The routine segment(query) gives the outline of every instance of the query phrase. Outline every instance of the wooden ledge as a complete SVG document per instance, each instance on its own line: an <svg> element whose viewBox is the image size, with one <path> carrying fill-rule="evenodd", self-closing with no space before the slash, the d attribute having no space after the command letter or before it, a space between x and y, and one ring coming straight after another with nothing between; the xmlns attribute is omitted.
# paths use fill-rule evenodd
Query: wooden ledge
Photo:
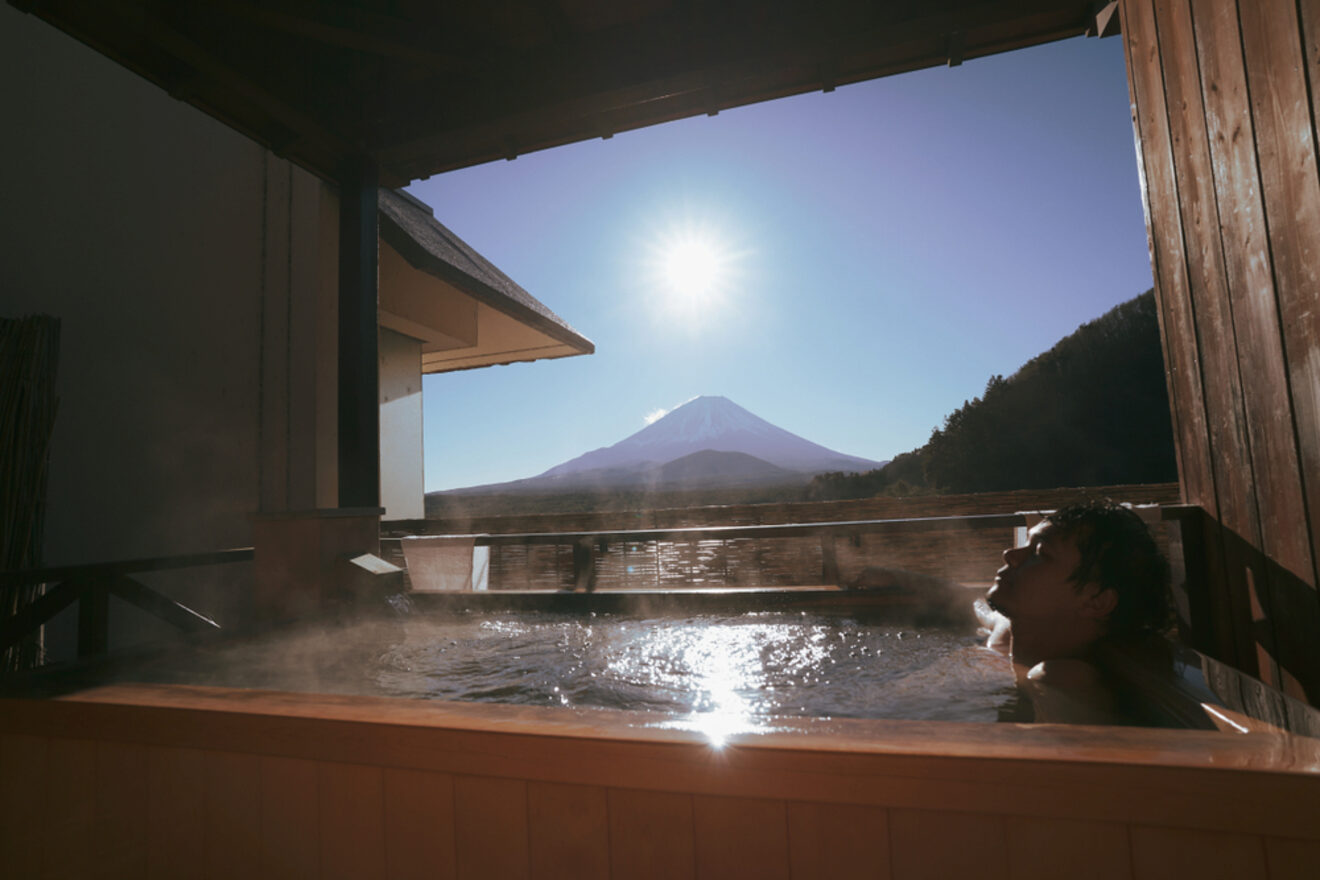
<svg viewBox="0 0 1320 880"><path fill-rule="evenodd" d="M1250 770L1320 777L1320 740L1283 734L1228 734L1219 732L1128 727L1045 724L1010 724L852 719L777 718L718 736L721 747L900 756L1061 762L1171 768L1180 767ZM112 684L49 700L9 700L1 703L12 722L26 718L32 724L94 706L153 709L420 728L621 741L676 743L711 748L712 736L702 731L701 716L670 716L654 713L602 709L541 707L327 694L314 694L166 684ZM167 744L168 735L142 731L141 736Z"/></svg>

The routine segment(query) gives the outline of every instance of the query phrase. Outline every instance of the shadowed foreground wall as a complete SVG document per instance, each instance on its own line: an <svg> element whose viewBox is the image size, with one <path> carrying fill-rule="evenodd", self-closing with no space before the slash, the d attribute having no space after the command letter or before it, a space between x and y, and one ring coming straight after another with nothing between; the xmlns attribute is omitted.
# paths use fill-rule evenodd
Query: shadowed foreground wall
<svg viewBox="0 0 1320 880"><path fill-rule="evenodd" d="M252 877L745 878L1168 878L1312 878L1320 864L1320 741L1294 737L1135 729L799 719L778 731L736 738L719 750L697 733L642 726L639 714L152 686L117 686L71 700L0 702L0 862L20 877Z"/></svg>
<svg viewBox="0 0 1320 880"><path fill-rule="evenodd" d="M1316 0L1122 0L1122 17L1137 142L1184 500L1205 508L1210 520L1205 547L1205 581L1216 615L1203 648L1289 693L1320 706L1320 618L1316 566L1320 543L1320 204L1315 118L1320 88L1320 2Z"/></svg>

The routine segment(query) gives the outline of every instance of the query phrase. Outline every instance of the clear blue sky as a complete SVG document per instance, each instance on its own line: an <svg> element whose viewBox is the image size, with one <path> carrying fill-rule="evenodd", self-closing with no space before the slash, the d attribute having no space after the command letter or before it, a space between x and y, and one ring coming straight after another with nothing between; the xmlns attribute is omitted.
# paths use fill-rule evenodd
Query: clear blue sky
<svg viewBox="0 0 1320 880"><path fill-rule="evenodd" d="M841 452L881 460L922 445L950 411L981 392L991 374L1009 374L1083 323L1152 286L1121 42L1080 38L1022 51L722 112L440 175L408 189L435 208L436 217L597 345L595 355L427 376L424 381L426 491L529 477L590 449L609 445L644 427L647 416L701 394L723 395L779 426ZM715 255L714 277L700 271L696 297L678 294L664 267L683 241Z"/></svg>

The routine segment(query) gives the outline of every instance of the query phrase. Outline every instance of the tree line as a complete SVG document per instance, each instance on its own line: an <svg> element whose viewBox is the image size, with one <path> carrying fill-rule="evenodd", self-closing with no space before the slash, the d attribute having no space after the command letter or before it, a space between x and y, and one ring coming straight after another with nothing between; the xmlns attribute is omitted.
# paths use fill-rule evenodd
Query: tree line
<svg viewBox="0 0 1320 880"><path fill-rule="evenodd" d="M809 498L823 500L921 493L959 493L1175 481L1177 474L1169 405L1153 290L1146 292L1086 324L1010 376L991 375L984 392L949 414L923 447L900 455L883 468L859 474L828 473L816 476L808 488Z"/></svg>

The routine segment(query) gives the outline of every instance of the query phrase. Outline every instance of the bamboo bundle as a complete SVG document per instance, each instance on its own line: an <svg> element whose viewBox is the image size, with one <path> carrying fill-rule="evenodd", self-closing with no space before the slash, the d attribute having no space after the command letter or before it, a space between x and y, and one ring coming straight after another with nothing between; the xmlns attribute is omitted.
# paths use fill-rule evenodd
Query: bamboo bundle
<svg viewBox="0 0 1320 880"><path fill-rule="evenodd" d="M41 566L47 475L51 440L57 408L56 383L60 326L59 319L47 316L31 316L17 319L0 319L0 572L36 568ZM6 652L0 660L0 669L6 672L35 666L41 662L42 644L40 633ZM0 619L7 618L41 594L44 584L9 589L0 594Z"/></svg>

